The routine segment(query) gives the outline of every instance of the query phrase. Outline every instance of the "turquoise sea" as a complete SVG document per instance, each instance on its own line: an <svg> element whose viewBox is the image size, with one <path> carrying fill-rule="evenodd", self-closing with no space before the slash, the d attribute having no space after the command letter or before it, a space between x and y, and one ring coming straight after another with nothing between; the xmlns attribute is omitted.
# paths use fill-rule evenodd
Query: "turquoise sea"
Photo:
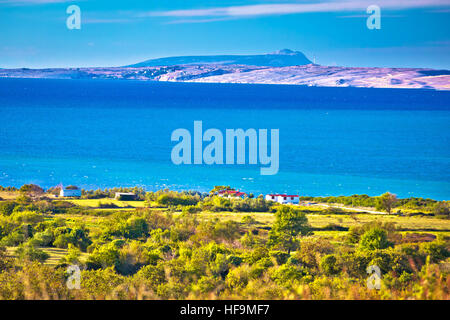
<svg viewBox="0 0 450 320"><path fill-rule="evenodd" d="M20 186L26 183L35 183L47 188L59 184L75 184L85 188L99 188L119 186L144 186L149 190L162 189L209 191L214 185L230 185L241 190L256 194L273 192L306 195L340 195L361 194L378 195L389 190L401 197L415 196L450 200L450 93L427 90L328 88L274 85L212 84L145 82L112 80L0 79L0 186ZM228 128L280 129L280 169L276 176L260 176L260 165L174 165L169 155L175 143L170 140L171 132L179 127L193 130L193 120L202 120L204 129L217 128L224 132Z"/></svg>

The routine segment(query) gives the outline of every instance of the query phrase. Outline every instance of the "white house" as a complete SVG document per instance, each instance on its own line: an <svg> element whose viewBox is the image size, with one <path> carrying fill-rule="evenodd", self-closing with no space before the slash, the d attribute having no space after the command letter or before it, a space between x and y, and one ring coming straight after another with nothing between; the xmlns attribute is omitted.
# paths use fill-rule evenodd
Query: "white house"
<svg viewBox="0 0 450 320"><path fill-rule="evenodd" d="M118 200L127 201L131 201L136 200L136 196L135 193L129 192L116 192L115 195L115 199Z"/></svg>
<svg viewBox="0 0 450 320"><path fill-rule="evenodd" d="M283 204L299 204L299 196L297 195L277 194L269 194L265 196L265 200L277 202Z"/></svg>
<svg viewBox="0 0 450 320"><path fill-rule="evenodd" d="M61 187L60 194L61 197L80 197L81 195L81 189L75 186L69 186L65 187Z"/></svg>

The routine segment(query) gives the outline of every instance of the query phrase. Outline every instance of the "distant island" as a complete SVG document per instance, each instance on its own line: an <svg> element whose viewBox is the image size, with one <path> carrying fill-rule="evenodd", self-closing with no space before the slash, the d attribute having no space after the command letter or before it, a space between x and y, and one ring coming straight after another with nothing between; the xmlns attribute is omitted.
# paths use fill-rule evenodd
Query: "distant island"
<svg viewBox="0 0 450 320"><path fill-rule="evenodd" d="M423 68L390 68L323 66L312 63L302 52L284 49L273 53L258 55L229 55L172 57L149 60L131 65L122 67L59 68L33 69L24 68L14 69L0 69L0 78L35 78L58 79L121 79L149 81L195 82L218 83L275 84L298 85L328 87L400 88L450 90L450 70L439 70Z"/></svg>
<svg viewBox="0 0 450 320"><path fill-rule="evenodd" d="M147 60L143 62L127 66L128 67L146 67L163 66L186 65L202 65L206 64L225 65L244 65L255 66L278 67L282 67L311 64L312 62L301 52L288 49L284 49L269 54L253 55L222 55L200 56L183 56L153 59Z"/></svg>

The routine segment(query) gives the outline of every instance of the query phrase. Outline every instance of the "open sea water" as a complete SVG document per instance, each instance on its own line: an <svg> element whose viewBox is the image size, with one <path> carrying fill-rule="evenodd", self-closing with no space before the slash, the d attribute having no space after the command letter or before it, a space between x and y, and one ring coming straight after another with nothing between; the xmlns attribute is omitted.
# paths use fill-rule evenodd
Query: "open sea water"
<svg viewBox="0 0 450 320"><path fill-rule="evenodd" d="M60 184L74 184L84 188L100 188L120 186L143 186L148 190L162 189L208 191L216 185L228 185L249 193L284 193L315 196L362 194L377 195L389 191L401 197L426 197L441 200L450 200L450 92L426 90L343 88L326 88L278 85L213 84L147 82L109 80L0 79L0 185L18 187L26 183L36 183L46 188ZM204 131L209 128L221 129L225 137L225 129L279 129L280 166L278 174L270 176L260 175L260 165L174 165L171 160L171 150L176 143L170 140L172 131L178 128L185 128L193 132L193 120L202 120Z"/></svg>

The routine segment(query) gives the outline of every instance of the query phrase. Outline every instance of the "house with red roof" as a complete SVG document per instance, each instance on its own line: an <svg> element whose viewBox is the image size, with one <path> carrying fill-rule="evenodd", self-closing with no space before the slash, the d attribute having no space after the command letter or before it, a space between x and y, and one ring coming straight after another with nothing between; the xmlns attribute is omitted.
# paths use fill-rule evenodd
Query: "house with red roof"
<svg viewBox="0 0 450 320"><path fill-rule="evenodd" d="M283 204L299 204L299 196L297 195L277 194L268 194L265 196L265 200L268 201L272 201L277 202Z"/></svg>
<svg viewBox="0 0 450 320"><path fill-rule="evenodd" d="M222 190L218 192L217 195L221 197L234 198L243 198L241 199L248 197L248 196L246 193L234 190Z"/></svg>

